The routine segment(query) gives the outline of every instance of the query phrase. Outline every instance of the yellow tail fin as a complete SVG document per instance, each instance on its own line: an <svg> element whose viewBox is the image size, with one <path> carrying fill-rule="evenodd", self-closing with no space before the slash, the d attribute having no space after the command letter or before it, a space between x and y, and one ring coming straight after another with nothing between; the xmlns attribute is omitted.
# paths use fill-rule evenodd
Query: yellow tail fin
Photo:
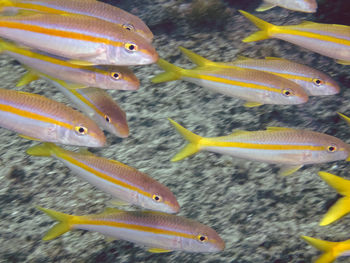
<svg viewBox="0 0 350 263"><path fill-rule="evenodd" d="M337 247L341 242L332 242L318 239L306 236L301 236L304 240L312 246L324 252L315 262L320 263L330 263L334 261L343 251L340 251L333 248Z"/></svg>
<svg viewBox="0 0 350 263"><path fill-rule="evenodd" d="M180 46L178 47L183 54L189 58L192 62L201 67L208 66L212 66L216 64L216 63L201 56L183 47Z"/></svg>
<svg viewBox="0 0 350 263"><path fill-rule="evenodd" d="M182 74L185 70L170 63L160 58L157 63L159 67L166 71L163 73L161 73L152 78L151 81L154 83L158 83L176 80L181 79Z"/></svg>
<svg viewBox="0 0 350 263"><path fill-rule="evenodd" d="M53 226L47 233L43 238L43 240L48 241L46 240L51 240L67 232L72 229L71 220L74 216L58 212L53 210L47 209L41 207L37 207L37 209L38 209L45 213L52 218L58 221L59 223Z"/></svg>
<svg viewBox="0 0 350 263"><path fill-rule="evenodd" d="M319 225L324 226L330 224L344 216L350 212L350 181L334 175L326 172L319 172L318 175L328 184L336 190L340 194L345 196L340 198L328 211L321 221Z"/></svg>
<svg viewBox="0 0 350 263"><path fill-rule="evenodd" d="M193 133L186 129L176 122L169 118L170 123L176 128L176 129L189 143L172 158L171 161L174 162L181 160L196 153L200 150L200 141L202 137Z"/></svg>
<svg viewBox="0 0 350 263"><path fill-rule="evenodd" d="M254 33L247 37L242 40L244 42L250 42L262 40L266 39L271 38L271 33L272 29L278 27L265 21L247 12L240 10L238 11L253 23L261 30L259 31Z"/></svg>
<svg viewBox="0 0 350 263"><path fill-rule="evenodd" d="M54 150L59 149L61 148L57 146L53 143L41 143L43 144L36 145L27 149L26 153L33 156L37 156L50 157L52 154Z"/></svg>

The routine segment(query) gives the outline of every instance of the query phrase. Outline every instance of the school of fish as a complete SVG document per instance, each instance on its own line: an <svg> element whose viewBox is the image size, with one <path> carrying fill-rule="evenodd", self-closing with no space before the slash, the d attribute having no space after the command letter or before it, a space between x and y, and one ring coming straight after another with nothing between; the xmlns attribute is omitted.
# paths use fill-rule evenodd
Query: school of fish
<svg viewBox="0 0 350 263"><path fill-rule="evenodd" d="M28 155L38 157L52 157L68 167L72 172L98 189L110 195L115 205L134 205L144 210L131 211L109 208L99 213L81 216L66 214L42 207L36 207L58 222L48 232L42 240L51 240L73 229L89 230L114 238L132 242L154 253L161 253L173 251L200 252L219 252L225 249L225 243L214 229L198 222L175 214L180 211L180 205L171 189L144 173L117 161L98 156L84 149L77 152L67 150L56 144L89 147L102 147L106 145L106 138L102 129L120 138L128 138L129 130L126 114L109 94L107 90L137 91L141 83L127 66L145 65L155 63L165 71L151 78L153 83L183 80L233 98L244 100L244 106L248 108L269 104L290 106L307 103L310 96L330 96L340 92L340 87L330 76L311 67L281 58L269 57L262 59L239 57L233 62L218 62L209 60L183 47L178 48L195 66L189 70L174 65L159 57L152 44L153 34L141 19L117 7L95 0L0 0L0 52L18 61L27 71L16 86L24 86L40 78L45 79L66 96L80 111L40 95L14 90L0 89L0 127L13 131L23 138L39 142L26 150ZM350 161L350 145L338 138L318 132L286 127L268 127L264 130L253 131L237 130L226 136L214 137L203 137L188 130L170 118L171 124L188 143L170 160L176 162L202 151L224 154L243 159L281 165L280 175L290 175L305 165L324 163L342 160ZM298 25L274 25L240 9L240 13L260 29L241 41L248 42L277 38L332 58L342 65L350 65L350 27L345 25L323 24L306 21ZM342 196L329 210L320 222L321 226L329 225L350 212L350 181L323 171L318 175ZM305 241L324 252L315 262L328 263L350 252L350 239L342 242L333 242L302 236ZM312 13L317 11L316 0L265 0L255 11L265 11L277 6L297 11ZM350 118L341 113L337 114L350 124Z"/></svg>

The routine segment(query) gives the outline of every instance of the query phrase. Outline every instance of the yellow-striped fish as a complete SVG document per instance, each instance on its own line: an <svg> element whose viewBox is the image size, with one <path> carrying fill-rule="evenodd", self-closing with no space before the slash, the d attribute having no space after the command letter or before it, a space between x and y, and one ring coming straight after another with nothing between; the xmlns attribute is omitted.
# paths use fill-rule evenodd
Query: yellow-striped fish
<svg viewBox="0 0 350 263"><path fill-rule="evenodd" d="M242 14L257 26L260 30L245 38L242 42L249 42L262 40L270 38L275 38L287 41L320 54L326 56L336 59L338 63L345 64L350 64L350 26L331 24L325 24L306 21L298 25L280 26L271 24L249 13L240 10L241 14Z"/></svg>
<svg viewBox="0 0 350 263"><path fill-rule="evenodd" d="M345 256L349 256L350 254L350 239L344 241L338 242L334 242L322 240L306 236L302 236L303 239L312 246L322 251L324 253L313 263L331 263L335 261L338 257Z"/></svg>
<svg viewBox="0 0 350 263"><path fill-rule="evenodd" d="M41 53L40 52L21 47L12 43L0 39L0 52L10 56L18 61L25 66L28 70L27 74L21 79L17 86L25 85L34 80L40 77L41 73L66 81L80 85L87 86L96 87L104 89L133 90L137 90L139 87L139 81L133 73L132 71L125 67L111 66L84 66L73 64L63 58L56 57Z"/></svg>
<svg viewBox="0 0 350 263"><path fill-rule="evenodd" d="M129 137L129 129L126 117L126 113L122 110L109 94L103 90L98 88L88 87L86 88L76 89L74 85L60 80L48 78L49 81L56 87L77 106L77 108L83 112L93 120L101 127L105 130L119 137L124 138Z"/></svg>
<svg viewBox="0 0 350 263"><path fill-rule="evenodd" d="M157 253L161 253L173 251L202 252L217 252L221 251L225 248L225 244L215 230L196 221L179 216L158 212L124 211L113 209L108 209L103 213L80 216L64 214L56 211L38 207L42 211L60 222L48 231L42 240L51 240L73 229L79 229L93 231L112 237L132 242L147 248L149 252Z"/></svg>
<svg viewBox="0 0 350 263"><path fill-rule="evenodd" d="M229 155L240 158L276 164L280 164L284 165L280 174L287 175L299 170L303 165L309 164L322 163L340 160L345 160L349 161L350 146L339 139L332 136L312 131L292 129L293 128L270 127L263 131L248 131L238 130L229 135L220 137L202 137L191 132L169 118L169 120L176 129L189 143L177 154L172 159L172 161L179 161L202 150Z"/></svg>
<svg viewBox="0 0 350 263"><path fill-rule="evenodd" d="M51 156L59 160L80 177L101 190L109 194L114 198L123 202L140 206L147 209L157 210L169 213L177 213L180 207L173 193L166 187L146 174L126 165L114 160L98 157L89 152L81 153L77 153L63 149L51 143L44 143L30 148L26 151L29 155L50 157Z"/></svg>
<svg viewBox="0 0 350 263"><path fill-rule="evenodd" d="M316 12L317 8L317 4L316 0L263 0L262 4L255 10L259 12L268 10L277 6L295 11L305 12L308 13L312 13Z"/></svg>
<svg viewBox="0 0 350 263"><path fill-rule="evenodd" d="M114 6L99 1L91 0L14 0L0 0L0 10L7 12L17 12L18 9L31 10L44 13L61 14L71 13L90 16L111 22L120 25L126 30L136 33L143 37L150 42L152 42L153 34L144 22L140 18Z"/></svg>
<svg viewBox="0 0 350 263"><path fill-rule="evenodd" d="M29 138L47 142L52 142L72 145L94 147L101 147L105 145L106 139L103 133L93 121L79 112L63 104L47 98L40 95L12 90L0 89L0 126L13 131Z"/></svg>
<svg viewBox="0 0 350 263"><path fill-rule="evenodd" d="M336 190L340 194L344 196L338 200L328 211L321 221L320 224L321 226L325 226L330 224L341 218L350 212L350 181L326 172L319 172L318 174L325 182Z"/></svg>
<svg viewBox="0 0 350 263"><path fill-rule="evenodd" d="M250 107L259 106L265 104L299 104L304 103L308 100L308 96L304 89L292 82L284 78L260 71L236 67L224 68L212 66L204 67L200 67L192 69L184 69L171 64L160 58L157 63L165 72L155 76L152 80L153 83L157 83L181 79L207 88L215 92L218 92L229 96L246 100L245 106Z"/></svg>
<svg viewBox="0 0 350 263"><path fill-rule="evenodd" d="M61 15L36 13L27 15L7 16L0 17L0 36L32 48L70 59L72 63L84 65L98 64L107 65L141 65L153 63L157 61L158 55L152 45L143 38L136 34L127 30L120 26L103 20L87 16L69 14Z"/></svg>
<svg viewBox="0 0 350 263"><path fill-rule="evenodd" d="M287 79L294 82L305 89L305 90L310 96L333 95L339 93L340 89L337 83L328 75L310 67L284 59L280 58L268 57L264 59L255 59L243 57L239 57L236 61L226 63L216 62L207 59L189 50L182 47L179 47L182 53L188 57L191 61L200 67L211 66L221 67L223 68L238 67L258 70L273 74Z"/></svg>

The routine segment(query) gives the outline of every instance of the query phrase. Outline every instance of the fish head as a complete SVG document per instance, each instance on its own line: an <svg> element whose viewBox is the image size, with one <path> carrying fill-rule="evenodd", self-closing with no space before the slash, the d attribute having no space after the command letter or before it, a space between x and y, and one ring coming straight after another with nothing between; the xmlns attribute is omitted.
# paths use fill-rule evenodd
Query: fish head
<svg viewBox="0 0 350 263"><path fill-rule="evenodd" d="M104 104L101 104L102 110L102 115L104 116L100 116L100 121L98 124L105 130L121 138L127 138L129 135L129 129L126 117L126 113L121 109L119 107L116 103L108 103Z"/></svg>
<svg viewBox="0 0 350 263"><path fill-rule="evenodd" d="M308 101L308 96L305 90L301 87L293 82L287 80L279 87L278 91L270 92L271 96L270 98L273 104L300 104L304 103Z"/></svg>
<svg viewBox="0 0 350 263"><path fill-rule="evenodd" d="M181 236L181 245L183 250L191 252L209 252L213 253L222 251L225 247L225 243L217 233L214 229L195 221L190 220L193 222L187 226L186 232L190 235Z"/></svg>
<svg viewBox="0 0 350 263"><path fill-rule="evenodd" d="M139 205L148 209L159 211L167 213L178 213L180 209L179 203L177 202L176 198L170 189L158 182L151 178L146 180L144 186L147 194L138 193L138 199Z"/></svg>
<svg viewBox="0 0 350 263"><path fill-rule="evenodd" d="M329 76L325 74L314 74L309 76L311 77L307 80L298 80L297 83L301 85L305 88L309 95L313 96L332 95L337 94L340 92L340 88L336 81L335 81Z"/></svg>
<svg viewBox="0 0 350 263"><path fill-rule="evenodd" d="M100 66L96 72L96 80L98 84L102 86L106 89L121 90L138 90L140 83L138 79L131 70L126 67L112 66Z"/></svg>
<svg viewBox="0 0 350 263"><path fill-rule="evenodd" d="M68 129L68 127L60 127L58 134L57 133L60 143L71 145L91 147L100 147L104 146L106 142L106 138L102 130L90 119L81 114L81 117L74 120Z"/></svg>

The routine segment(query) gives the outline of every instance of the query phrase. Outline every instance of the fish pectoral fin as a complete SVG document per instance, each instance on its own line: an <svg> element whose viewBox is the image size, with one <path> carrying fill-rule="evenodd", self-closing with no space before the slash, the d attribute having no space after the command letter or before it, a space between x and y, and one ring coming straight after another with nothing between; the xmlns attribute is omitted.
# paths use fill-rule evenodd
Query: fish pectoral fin
<svg viewBox="0 0 350 263"><path fill-rule="evenodd" d="M31 70L28 70L27 74L26 72L25 74L19 81L16 85L16 87L20 87L28 84L31 82L40 78L38 75L38 74Z"/></svg>
<svg viewBox="0 0 350 263"><path fill-rule="evenodd" d="M40 139L28 136L20 134L17 135L25 139L29 140L40 141Z"/></svg>
<svg viewBox="0 0 350 263"><path fill-rule="evenodd" d="M279 175L283 176L287 176L292 174L299 170L299 169L304 166L302 165L289 165L281 167L280 172L279 170Z"/></svg>
<svg viewBox="0 0 350 263"><path fill-rule="evenodd" d="M244 105L244 106L249 108L253 107L257 107L263 105L263 103L255 102L246 102Z"/></svg>
<svg viewBox="0 0 350 263"><path fill-rule="evenodd" d="M150 248L146 250L150 251L148 252L155 253L165 253L173 251L171 250L164 249L158 248Z"/></svg>
<svg viewBox="0 0 350 263"><path fill-rule="evenodd" d="M337 60L335 61L339 64L346 65L350 65L350 61L341 60Z"/></svg>
<svg viewBox="0 0 350 263"><path fill-rule="evenodd" d="M260 12L266 11L275 7L277 5L265 2L263 2L259 7L255 9L255 11Z"/></svg>

